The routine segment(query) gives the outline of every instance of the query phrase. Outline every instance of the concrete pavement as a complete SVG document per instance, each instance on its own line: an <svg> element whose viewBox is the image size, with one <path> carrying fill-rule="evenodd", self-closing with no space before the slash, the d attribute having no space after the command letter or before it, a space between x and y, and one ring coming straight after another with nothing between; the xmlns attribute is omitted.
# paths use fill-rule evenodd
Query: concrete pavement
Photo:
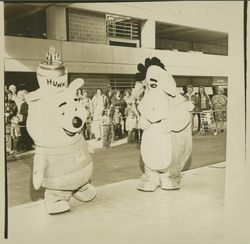
<svg viewBox="0 0 250 244"><path fill-rule="evenodd" d="M88 203L83 203L73 199L71 200L72 210L64 214L54 216L50 216L45 213L42 201L33 202L15 207L9 208L9 240L24 243L24 241L33 241L41 243L45 241L54 241L62 243L77 243L119 243L173 243L168 240L196 241L197 240L223 240L224 185L225 163L221 163L212 165L183 172L183 176L181 190L177 191L164 191L160 189L153 193L147 193L136 190L137 179L127 180L98 187L98 195L94 200Z"/></svg>

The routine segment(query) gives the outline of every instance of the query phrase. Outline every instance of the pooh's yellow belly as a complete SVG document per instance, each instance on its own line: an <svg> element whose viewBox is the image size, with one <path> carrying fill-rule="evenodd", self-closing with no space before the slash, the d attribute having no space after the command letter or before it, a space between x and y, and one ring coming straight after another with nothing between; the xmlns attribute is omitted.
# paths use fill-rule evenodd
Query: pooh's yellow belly
<svg viewBox="0 0 250 244"><path fill-rule="evenodd" d="M153 170L164 170L171 164L172 158L172 149L173 147L172 142L172 138L171 133L165 134L162 133L162 131L160 123L158 124L154 124L144 131L143 133L141 145L141 153L143 161L147 167L148 167Z"/></svg>
<svg viewBox="0 0 250 244"><path fill-rule="evenodd" d="M88 151L86 142L84 140L80 140L79 142L75 144L70 146L52 150L51 148L47 150L37 150L37 153L41 153L45 154L46 166L44 173L43 186L44 187L52 189L65 190L74 190L80 187L88 182L91 177L93 169L93 165L91 156Z"/></svg>
<svg viewBox="0 0 250 244"><path fill-rule="evenodd" d="M64 174L60 175L56 175L48 177L44 177L43 182L43 187L60 190L75 190L84 185L89 181L92 175L93 169L93 164L92 162L80 169L75 170L71 172L65 172Z"/></svg>

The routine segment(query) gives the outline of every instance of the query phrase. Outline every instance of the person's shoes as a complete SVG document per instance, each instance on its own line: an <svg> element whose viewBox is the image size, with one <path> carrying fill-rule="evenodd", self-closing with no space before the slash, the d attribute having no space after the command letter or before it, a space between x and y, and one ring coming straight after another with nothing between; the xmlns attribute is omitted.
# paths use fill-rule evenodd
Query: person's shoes
<svg viewBox="0 0 250 244"><path fill-rule="evenodd" d="M221 132L224 132L223 128L222 130L221 128Z"/></svg>

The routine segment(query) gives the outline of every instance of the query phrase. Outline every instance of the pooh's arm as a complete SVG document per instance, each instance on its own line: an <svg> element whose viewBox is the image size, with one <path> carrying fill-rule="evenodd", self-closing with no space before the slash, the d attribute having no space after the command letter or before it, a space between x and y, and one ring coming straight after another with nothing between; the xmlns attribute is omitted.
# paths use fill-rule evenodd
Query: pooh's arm
<svg viewBox="0 0 250 244"><path fill-rule="evenodd" d="M35 154L34 158L33 173L33 185L36 190L37 190L41 187L43 179L44 173L44 171L47 165L47 161L44 155L39 154Z"/></svg>
<svg viewBox="0 0 250 244"><path fill-rule="evenodd" d="M165 120L163 128L163 133L168 133L171 131L177 132L182 130L188 126L188 125L191 121L191 115L188 108L187 104L183 103L184 104L180 104L173 108L171 114L168 119Z"/></svg>

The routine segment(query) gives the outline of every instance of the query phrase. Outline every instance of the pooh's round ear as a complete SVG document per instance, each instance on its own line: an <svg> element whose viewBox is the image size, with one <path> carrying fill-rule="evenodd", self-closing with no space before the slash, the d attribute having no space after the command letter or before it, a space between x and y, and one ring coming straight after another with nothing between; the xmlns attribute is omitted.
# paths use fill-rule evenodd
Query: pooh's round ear
<svg viewBox="0 0 250 244"><path fill-rule="evenodd" d="M41 99L43 95L43 91L42 93L41 89L36 89L38 90L29 93L25 96L25 100L29 105L29 103L37 101Z"/></svg>
<svg viewBox="0 0 250 244"><path fill-rule="evenodd" d="M69 89L73 91L75 91L80 88L84 85L84 80L82 78L78 78L74 80L69 84Z"/></svg>

